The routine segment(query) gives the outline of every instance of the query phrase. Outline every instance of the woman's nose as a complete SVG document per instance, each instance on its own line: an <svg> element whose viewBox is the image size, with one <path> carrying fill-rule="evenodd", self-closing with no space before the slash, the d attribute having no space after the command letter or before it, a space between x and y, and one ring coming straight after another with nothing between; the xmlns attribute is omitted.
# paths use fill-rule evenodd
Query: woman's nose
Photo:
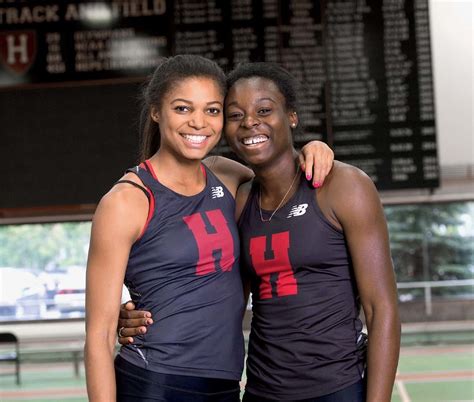
<svg viewBox="0 0 474 402"><path fill-rule="evenodd" d="M250 129L251 128L258 126L260 124L260 120L259 119L249 115L247 115L243 120L243 124L245 127Z"/></svg>
<svg viewBox="0 0 474 402"><path fill-rule="evenodd" d="M192 127L196 129L201 129L205 127L206 125L206 120L204 114L200 113L195 113L191 116L191 120L189 121L189 125Z"/></svg>

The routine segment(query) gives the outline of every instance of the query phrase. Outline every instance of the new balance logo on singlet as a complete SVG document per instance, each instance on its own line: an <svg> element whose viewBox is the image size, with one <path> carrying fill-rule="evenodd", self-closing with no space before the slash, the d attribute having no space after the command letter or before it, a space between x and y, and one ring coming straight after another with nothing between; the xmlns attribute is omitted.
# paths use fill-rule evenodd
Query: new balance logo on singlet
<svg viewBox="0 0 474 402"><path fill-rule="evenodd" d="M218 186L214 187L211 187L211 191L212 199L219 198L220 198L224 197L224 193L223 188L222 186Z"/></svg>
<svg viewBox="0 0 474 402"><path fill-rule="evenodd" d="M294 205L291 209L287 217L288 218L305 215L308 205L307 203L303 203L305 204Z"/></svg>

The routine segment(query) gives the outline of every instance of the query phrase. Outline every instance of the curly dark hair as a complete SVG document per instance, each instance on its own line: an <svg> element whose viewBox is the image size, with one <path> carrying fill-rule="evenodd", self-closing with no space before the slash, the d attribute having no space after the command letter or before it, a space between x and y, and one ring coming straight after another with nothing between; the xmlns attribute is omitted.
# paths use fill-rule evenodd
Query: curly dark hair
<svg viewBox="0 0 474 402"><path fill-rule="evenodd" d="M278 64L267 62L256 62L252 63L244 63L240 64L227 75L227 90L231 89L234 84L240 79L250 78L255 77L267 79L273 82L278 88L285 100L285 105L287 110L293 111L297 112L298 106L297 94L298 88L298 82L289 72Z"/></svg>

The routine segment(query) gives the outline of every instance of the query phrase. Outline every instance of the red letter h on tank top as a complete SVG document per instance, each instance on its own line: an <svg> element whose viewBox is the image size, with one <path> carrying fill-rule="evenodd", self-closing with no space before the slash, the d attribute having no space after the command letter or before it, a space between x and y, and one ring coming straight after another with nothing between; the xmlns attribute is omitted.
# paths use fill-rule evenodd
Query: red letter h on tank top
<svg viewBox="0 0 474 402"><path fill-rule="evenodd" d="M196 268L196 275L205 275L216 271L216 263L220 262L221 271L230 271L235 260L234 255L234 244L231 232L228 227L227 222L220 209L204 212L210 223L215 229L215 233L209 234L206 229L206 225L200 212L189 216L183 217L183 219L192 232L198 247L199 257ZM215 255L220 250L220 259Z"/></svg>
<svg viewBox="0 0 474 402"><path fill-rule="evenodd" d="M272 298L272 289L270 281L271 274L277 273L278 277L276 284L277 296L283 296L294 295L298 293L297 284L289 258L288 249L289 251L289 232L283 232L281 233L273 234L271 238L271 250L274 256L272 259L265 259L265 253L267 237L263 236L252 238L250 240L250 254L253 266L257 274L261 278L260 289L260 299L266 299Z"/></svg>

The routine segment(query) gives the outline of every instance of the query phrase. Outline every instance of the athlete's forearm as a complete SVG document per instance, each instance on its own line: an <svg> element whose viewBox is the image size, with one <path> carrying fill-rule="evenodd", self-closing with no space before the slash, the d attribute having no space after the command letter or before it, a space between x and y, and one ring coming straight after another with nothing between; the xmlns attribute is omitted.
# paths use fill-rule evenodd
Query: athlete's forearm
<svg viewBox="0 0 474 402"><path fill-rule="evenodd" d="M369 338L367 360L367 402L390 402L395 378L399 355L400 337L400 326L397 308L389 306L385 307L378 306L372 312L366 313L366 318Z"/></svg>
<svg viewBox="0 0 474 402"><path fill-rule="evenodd" d="M115 374L113 362L114 356L114 342L92 339L88 336L85 347L85 363L87 383L87 389L90 402L114 402L116 399L116 393Z"/></svg>

